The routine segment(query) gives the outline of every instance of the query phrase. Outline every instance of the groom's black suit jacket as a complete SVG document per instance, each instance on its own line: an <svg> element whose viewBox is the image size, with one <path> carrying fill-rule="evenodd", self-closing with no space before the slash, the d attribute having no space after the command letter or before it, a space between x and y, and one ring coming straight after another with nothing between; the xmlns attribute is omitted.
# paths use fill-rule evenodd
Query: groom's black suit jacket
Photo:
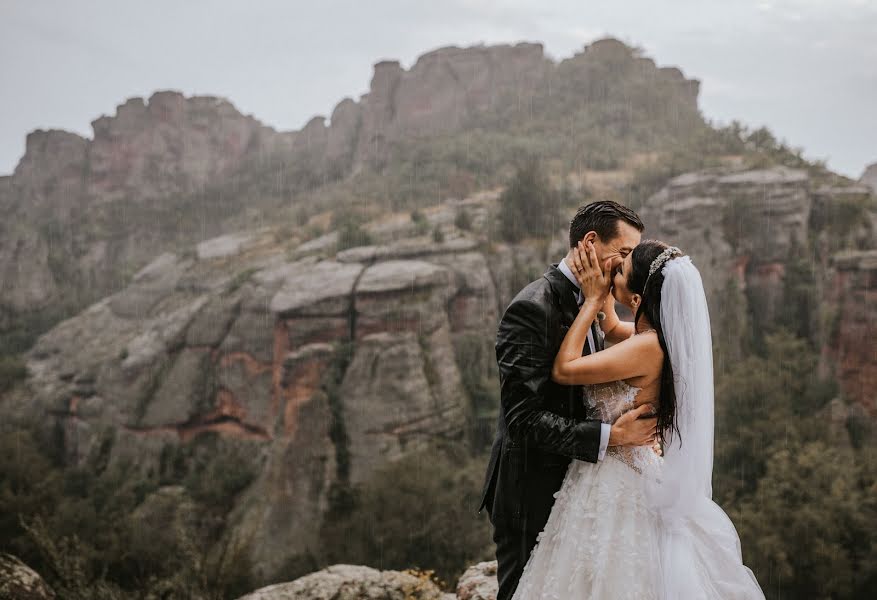
<svg viewBox="0 0 877 600"><path fill-rule="evenodd" d="M501 386L501 399L496 432L478 511L487 505L493 526L499 530L537 533L544 528L554 502L554 495L560 488L571 458L597 462L601 432L601 421L587 419L582 387L561 385L551 380L553 362L563 339L578 311L576 300L577 288L554 264L542 277L523 288L508 306L499 324L495 346ZM595 330L593 337L597 350L602 349L602 340ZM582 353L589 354L589 347L586 342Z"/></svg>

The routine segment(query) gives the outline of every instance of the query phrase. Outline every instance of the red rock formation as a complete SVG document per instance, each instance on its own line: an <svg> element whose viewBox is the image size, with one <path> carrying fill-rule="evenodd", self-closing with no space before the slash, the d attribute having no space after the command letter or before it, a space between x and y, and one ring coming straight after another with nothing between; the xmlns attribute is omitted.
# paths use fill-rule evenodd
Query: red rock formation
<svg viewBox="0 0 877 600"><path fill-rule="evenodd" d="M858 252L849 252L836 257L834 261L835 272L831 288L832 301L836 309L836 323L828 344L823 350L823 355L832 366L846 396L865 407L871 416L877 416L877 250Z"/></svg>

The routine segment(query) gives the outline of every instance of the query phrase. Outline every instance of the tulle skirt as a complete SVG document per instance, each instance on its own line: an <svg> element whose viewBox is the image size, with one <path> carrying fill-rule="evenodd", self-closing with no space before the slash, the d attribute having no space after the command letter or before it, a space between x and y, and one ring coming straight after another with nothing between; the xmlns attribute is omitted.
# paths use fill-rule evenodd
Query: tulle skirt
<svg viewBox="0 0 877 600"><path fill-rule="evenodd" d="M649 448L613 449L597 464L572 459L547 522L525 567L513 600L569 600L573 599L608 600L762 599L763 595L751 571L742 564L736 531L725 513L714 503L705 499L691 519L668 525L645 503L644 478L659 476L661 461Z"/></svg>

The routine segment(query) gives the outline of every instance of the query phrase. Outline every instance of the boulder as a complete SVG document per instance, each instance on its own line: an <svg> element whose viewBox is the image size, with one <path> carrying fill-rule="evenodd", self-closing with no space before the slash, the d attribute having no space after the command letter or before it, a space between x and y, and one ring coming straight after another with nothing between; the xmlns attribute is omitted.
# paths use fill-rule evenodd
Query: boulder
<svg viewBox="0 0 877 600"><path fill-rule="evenodd" d="M460 578L456 587L456 594L457 600L495 600L498 591L497 570L497 561L486 561L469 567Z"/></svg>
<svg viewBox="0 0 877 600"><path fill-rule="evenodd" d="M48 586L38 573L34 571L19 559L13 555L6 553L0 553L0 600L54 600L56 596L55 592Z"/></svg>
<svg viewBox="0 0 877 600"><path fill-rule="evenodd" d="M266 586L237 599L240 600L451 600L453 595L444 594L435 584L425 577L406 572L392 571L380 571L369 567L339 564L305 576L293 581Z"/></svg>

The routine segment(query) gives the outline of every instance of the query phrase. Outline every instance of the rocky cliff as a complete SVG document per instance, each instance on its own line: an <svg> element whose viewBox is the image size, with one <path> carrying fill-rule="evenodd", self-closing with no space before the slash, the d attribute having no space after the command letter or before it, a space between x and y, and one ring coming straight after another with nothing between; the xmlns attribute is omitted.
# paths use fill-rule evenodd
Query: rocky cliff
<svg viewBox="0 0 877 600"><path fill-rule="evenodd" d="M640 213L647 226L646 236L671 241L696 257L706 286L714 303L721 302L720 296L731 280L742 292L751 292L753 303L766 321L774 319L782 308L782 287L785 265L795 248L802 248L807 241L811 202L809 177L805 172L780 167L772 169L730 173L722 171L685 174L670 181L667 186L649 200ZM725 307L715 304L714 315L723 314Z"/></svg>
<svg viewBox="0 0 877 600"><path fill-rule="evenodd" d="M778 167L769 169L744 171L713 170L677 176L647 202L639 213L648 227L644 235L670 241L690 253L701 271L708 294L714 334L735 358L734 350L746 336L755 335L780 320L823 350L823 369L836 375L849 400L865 406L872 416L876 414L873 390L875 375L873 356L877 356L877 311L873 296L877 225L875 197L862 185L829 186L814 182L805 171Z"/></svg>
<svg viewBox="0 0 877 600"><path fill-rule="evenodd" d="M273 574L288 557L317 547L320 524L332 485L367 481L374 469L438 438L464 442L475 409L462 380L471 374L473 356L483 365L491 363L493 330L501 304L490 264L509 255L509 248L486 254L478 241L453 227L454 207L440 207L426 217L445 234L445 242L413 236L411 218L372 224L373 230L403 236L394 243L335 252L333 244L322 248L319 240L291 248L268 229L229 235L201 242L188 257L165 252L135 274L130 285L61 323L39 339L28 354L29 392L4 403L5 414L60 428L69 464L110 466L126 460L146 478L165 472L182 447L210 432L256 476L233 510L229 539L237 544L256 537L251 557L263 576ZM490 199L470 202L470 210L483 221Z"/></svg>
<svg viewBox="0 0 877 600"><path fill-rule="evenodd" d="M859 183L869 186L877 194L877 162L872 164L868 165L860 178Z"/></svg>
<svg viewBox="0 0 877 600"><path fill-rule="evenodd" d="M617 40L601 40L558 64L546 57L540 44L440 48L422 55L407 71L394 61L377 62L368 93L358 100L344 99L335 107L328 122L321 116L314 117L300 131L279 132L240 112L226 100L209 96L186 97L174 91L158 91L147 99L129 98L113 114L93 120L93 139L58 130L30 132L25 153L11 177L0 178L0 205L6 217L0 225L0 332L28 315L46 322L76 312L107 294L119 291L153 257L166 250L194 243L262 221L273 221L304 193L364 171L381 171L389 161L411 152L410 144L470 132L493 131L501 135L547 124L561 135L583 135L569 131L568 123L609 112L612 126L624 128L630 119L648 120L652 128L684 132L692 124L702 123L697 107L698 82L686 78L675 68L661 68ZM619 129L619 140L629 136Z"/></svg>
<svg viewBox="0 0 877 600"><path fill-rule="evenodd" d="M175 460L186 460L185 448L212 435L223 457L233 456L254 478L233 506L226 542L239 546L258 538L249 552L260 578L270 578L290 557L314 551L333 485L365 482L377 468L438 439L464 440L478 412L468 384L476 377L493 381L493 337L498 316L517 289L565 253L563 231L547 245L527 242L513 247L485 241L486 231L497 210L497 193L483 193L460 203L445 203L424 212L430 236L407 214L385 216L365 226L372 236L386 243L338 251L334 232L301 244L268 227L208 239L183 254L163 253L135 274L130 284L45 333L28 353L28 384L0 406L9 418L35 421L60 431L69 464L106 466L126 460L146 477L165 472ZM873 412L875 373L874 230L859 212L853 228L832 228L823 204L848 196L846 189L815 187L805 172L781 167L754 171L705 171L676 177L641 209L648 236L669 240L689 252L705 277L716 334L723 345L734 347L747 332L746 314L757 314L755 327L780 318L789 310L789 267L816 245L842 237L863 244L863 250L842 250L813 265L806 292L824 297L808 335L823 347L826 368L836 371L848 396ZM470 229L461 230L453 222L463 209L473 216Z"/></svg>
<svg viewBox="0 0 877 600"><path fill-rule="evenodd" d="M862 251L851 251L840 253L833 258L828 281L828 288L833 310L828 339L823 349L824 364L835 373L845 394L865 408L872 417L877 415L877 359L877 343L874 338L877 334L877 249Z"/></svg>
<svg viewBox="0 0 877 600"><path fill-rule="evenodd" d="M27 136L26 151L11 177L6 178L1 204L5 214L0 245L0 272L4 290L0 296L0 326L8 327L13 315L32 313L39 310L70 309L115 290L150 257L180 237L175 230L162 231L153 214L182 204L181 200L215 182L229 179L246 161L277 150L289 138L240 113L226 100L208 96L186 98L178 92L156 92L147 101L134 97L118 107L115 116L103 116L93 121L94 137L90 140L69 132L36 130ZM223 218L221 214L204 222L208 231ZM137 204L147 202L153 206L139 215ZM154 218L141 218L151 212Z"/></svg>

